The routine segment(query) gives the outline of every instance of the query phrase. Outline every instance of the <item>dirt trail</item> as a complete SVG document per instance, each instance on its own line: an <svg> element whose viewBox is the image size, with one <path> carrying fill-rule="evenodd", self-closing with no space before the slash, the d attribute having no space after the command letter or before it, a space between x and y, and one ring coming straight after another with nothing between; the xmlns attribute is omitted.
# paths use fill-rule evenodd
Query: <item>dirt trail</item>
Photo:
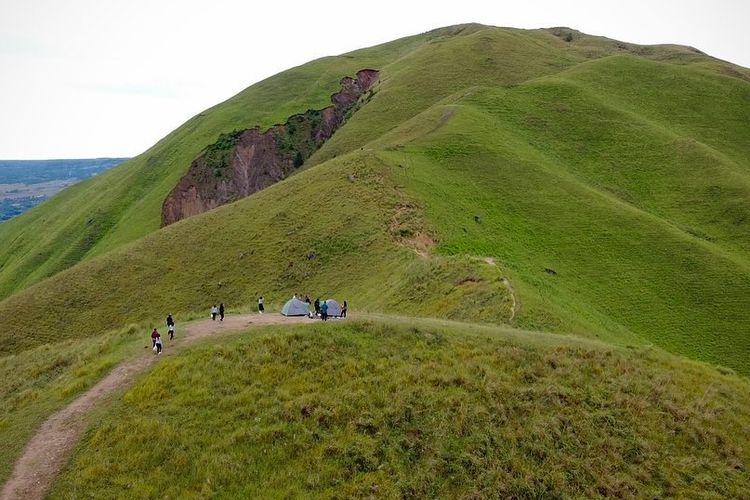
<svg viewBox="0 0 750 500"><path fill-rule="evenodd" d="M506 288L509 292L512 300L511 315L510 313L509 321L513 321L520 307L520 304L517 299L515 290L512 285L510 281L507 277L502 277L501 281ZM491 266L497 266L495 259L491 257L479 258L486 263Z"/></svg>
<svg viewBox="0 0 750 500"><path fill-rule="evenodd" d="M142 373L160 359L168 357L203 338L235 332L252 327L283 323L287 324L305 322L307 318L289 318L276 314L252 315L227 316L223 322L206 320L190 323L181 332L178 325L174 341L169 341L166 334L163 336L164 352L159 356L154 355L150 349L138 356L125 361L116 367L103 379L64 408L50 416L41 426L32 438L15 464L12 475L2 488L1 500L20 499L43 499L52 483L68 460L80 437L86 428L85 414L104 398L128 386ZM144 332L144 340L148 341L148 332Z"/></svg>

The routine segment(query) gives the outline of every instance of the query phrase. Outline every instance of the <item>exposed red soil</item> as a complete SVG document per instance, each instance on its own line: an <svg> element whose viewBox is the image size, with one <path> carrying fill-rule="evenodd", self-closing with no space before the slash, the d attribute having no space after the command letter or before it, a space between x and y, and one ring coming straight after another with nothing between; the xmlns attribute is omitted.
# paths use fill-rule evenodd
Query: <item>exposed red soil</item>
<svg viewBox="0 0 750 500"><path fill-rule="evenodd" d="M263 132L257 127L225 136L193 161L187 173L170 192L162 205L162 227L177 221L237 200L259 191L283 179L295 170L342 125L359 100L377 81L380 72L370 69L359 70L354 78L346 77L341 80L341 90L330 97L332 105L320 110L312 110L290 117L285 124L276 125Z"/></svg>

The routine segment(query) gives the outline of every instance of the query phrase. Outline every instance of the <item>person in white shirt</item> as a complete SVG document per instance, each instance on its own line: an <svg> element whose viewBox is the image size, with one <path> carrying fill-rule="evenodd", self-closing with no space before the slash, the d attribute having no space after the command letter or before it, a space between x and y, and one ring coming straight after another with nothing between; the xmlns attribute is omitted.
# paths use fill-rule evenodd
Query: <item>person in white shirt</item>
<svg viewBox="0 0 750 500"><path fill-rule="evenodd" d="M159 336L158 331L155 338L156 355L160 355L162 351L162 343L160 335Z"/></svg>

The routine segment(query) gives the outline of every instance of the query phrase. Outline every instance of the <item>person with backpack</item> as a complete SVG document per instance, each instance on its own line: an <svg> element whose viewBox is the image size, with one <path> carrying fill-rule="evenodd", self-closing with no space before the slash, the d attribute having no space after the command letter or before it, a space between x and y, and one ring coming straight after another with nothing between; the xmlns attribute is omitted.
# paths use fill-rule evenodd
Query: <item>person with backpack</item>
<svg viewBox="0 0 750 500"><path fill-rule="evenodd" d="M258 310L259 314L263 314L264 312L264 297L262 296L260 296L258 300Z"/></svg>
<svg viewBox="0 0 750 500"><path fill-rule="evenodd" d="M215 320L217 315L218 309L217 311L217 306L214 304L211 310L211 318L214 322Z"/></svg>
<svg viewBox="0 0 750 500"><path fill-rule="evenodd" d="M222 303L220 303L219 309L220 321L223 321L225 315L225 311L224 304Z"/></svg>

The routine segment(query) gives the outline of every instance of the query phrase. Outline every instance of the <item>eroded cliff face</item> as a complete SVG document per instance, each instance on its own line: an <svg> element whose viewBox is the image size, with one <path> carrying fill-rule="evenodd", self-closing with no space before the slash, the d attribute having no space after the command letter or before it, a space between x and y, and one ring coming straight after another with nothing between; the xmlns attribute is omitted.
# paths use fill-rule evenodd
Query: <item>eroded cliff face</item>
<svg viewBox="0 0 750 500"><path fill-rule="evenodd" d="M349 112L353 111L360 99L377 81L379 74L378 70L366 69L358 72L355 78L346 77L341 80L341 90L331 97L332 105L321 110L309 110L302 114L292 116L283 124L274 126L264 132L254 128L221 135L217 142L206 148L200 156L193 161L187 173L170 192L162 205L162 227L177 221L237 200L261 190L281 180L298 168L343 124Z"/></svg>

